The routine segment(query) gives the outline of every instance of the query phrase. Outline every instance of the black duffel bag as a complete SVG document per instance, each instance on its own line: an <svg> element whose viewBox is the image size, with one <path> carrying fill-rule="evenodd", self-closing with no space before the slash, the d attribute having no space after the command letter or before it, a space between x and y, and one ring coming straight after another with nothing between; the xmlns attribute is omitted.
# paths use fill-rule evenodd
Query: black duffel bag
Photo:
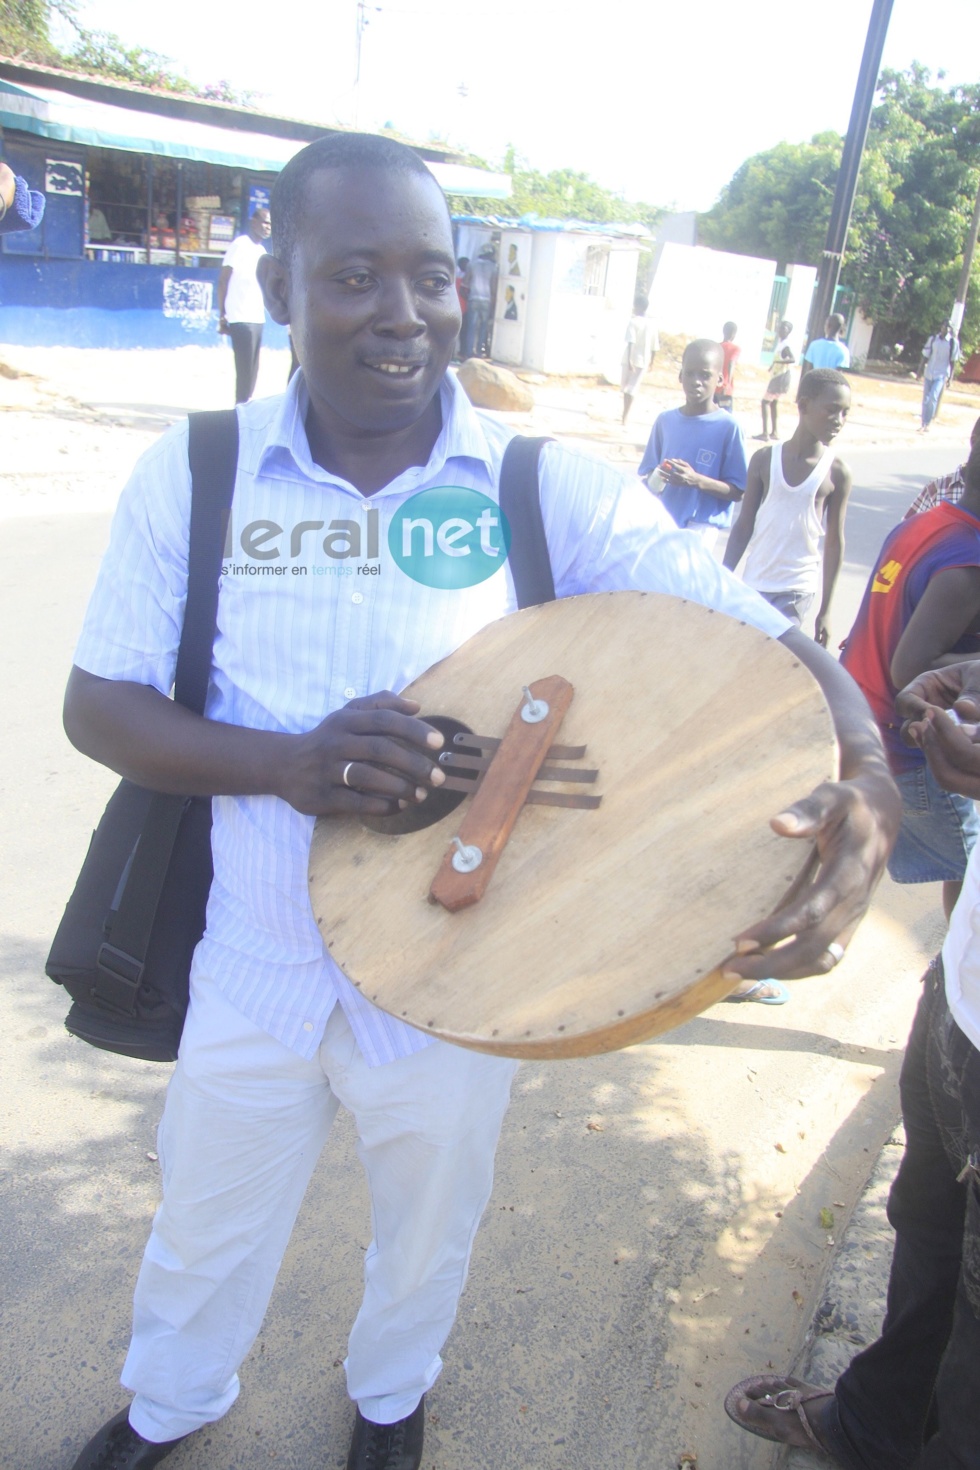
<svg viewBox="0 0 980 1470"><path fill-rule="evenodd" d="M73 1001L65 1023L70 1033L104 1050L153 1061L175 1061L188 1001L188 980L193 951L203 932L211 879L211 798L157 794L124 779L117 788L102 815L44 967L49 978L66 987ZM224 536L237 470L238 423L235 411L190 415L188 451L192 484L187 597L175 678L174 699L200 715L204 712L210 674Z"/></svg>

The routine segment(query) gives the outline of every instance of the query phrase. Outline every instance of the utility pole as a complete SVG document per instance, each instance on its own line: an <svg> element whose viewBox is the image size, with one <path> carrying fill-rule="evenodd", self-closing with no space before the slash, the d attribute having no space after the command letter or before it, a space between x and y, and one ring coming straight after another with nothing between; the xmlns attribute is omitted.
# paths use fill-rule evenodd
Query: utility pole
<svg viewBox="0 0 980 1470"><path fill-rule="evenodd" d="M362 38L364 29L367 23L365 0L356 0L356 53L354 87L354 128L357 129L359 117L359 93L361 66Z"/></svg>
<svg viewBox="0 0 980 1470"><path fill-rule="evenodd" d="M359 120L359 95L363 33L369 22L367 13L369 9L376 13L380 13L380 6L366 4L366 0L356 0L356 51L354 89L354 128L357 129Z"/></svg>
<svg viewBox="0 0 980 1470"><path fill-rule="evenodd" d="M980 227L980 187L978 189L972 220L965 245L963 265L957 290L955 303L950 318L955 335L958 336L961 328L970 282L974 254Z"/></svg>
<svg viewBox="0 0 980 1470"><path fill-rule="evenodd" d="M893 6L893 0L873 0L873 7L839 171L825 245L818 271L807 329L808 342L822 335L826 318L831 313L841 270L862 158L866 140L885 40Z"/></svg>

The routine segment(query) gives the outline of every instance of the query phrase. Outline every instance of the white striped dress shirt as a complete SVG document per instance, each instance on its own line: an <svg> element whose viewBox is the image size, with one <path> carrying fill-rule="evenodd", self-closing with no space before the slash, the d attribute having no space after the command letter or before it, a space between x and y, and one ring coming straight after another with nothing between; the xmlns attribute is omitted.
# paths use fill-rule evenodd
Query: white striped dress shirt
<svg viewBox="0 0 980 1470"><path fill-rule="evenodd" d="M506 566L472 589L443 591L411 580L388 553L387 528L393 513L412 495L434 486L469 486L496 500L500 463L513 429L473 409L451 374L441 388L442 429L426 466L410 468L369 499L312 461L305 430L308 396L299 372L284 396L239 405L240 448L230 545L222 575L207 718L252 729L305 733L351 699L385 689L400 690L486 624L517 608L513 583ZM419 1051L431 1039L369 1004L327 955L308 900L307 871L313 820L272 795L214 797L213 876L206 930L193 961L244 1015L304 1058L314 1057L334 1003L341 1002L366 1060L376 1065ZM779 637L791 624L716 562L692 533L680 531L639 479L564 446L549 444L540 461L541 504L558 596L630 588L674 593L730 613ZM171 693L185 600L190 490L185 423L168 432L141 458L119 501L111 536L76 651L75 664L98 677L137 682ZM325 554L318 525L336 520L358 523L362 556L340 561ZM376 538L380 575L359 574L369 536ZM247 542L263 561L240 550L244 528ZM242 574L242 565L271 568Z"/></svg>

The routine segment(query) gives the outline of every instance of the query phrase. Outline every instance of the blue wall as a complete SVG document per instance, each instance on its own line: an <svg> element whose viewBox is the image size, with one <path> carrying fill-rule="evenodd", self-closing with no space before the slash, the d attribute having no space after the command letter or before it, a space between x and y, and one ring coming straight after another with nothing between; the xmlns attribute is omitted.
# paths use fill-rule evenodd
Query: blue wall
<svg viewBox="0 0 980 1470"><path fill-rule="evenodd" d="M65 346L103 348L167 348L191 345L215 347L226 346L228 340L218 334L215 303L218 269L95 262L84 260L50 260L4 254L0 259L0 342L28 346ZM263 342L272 348L288 347L287 330L267 319Z"/></svg>

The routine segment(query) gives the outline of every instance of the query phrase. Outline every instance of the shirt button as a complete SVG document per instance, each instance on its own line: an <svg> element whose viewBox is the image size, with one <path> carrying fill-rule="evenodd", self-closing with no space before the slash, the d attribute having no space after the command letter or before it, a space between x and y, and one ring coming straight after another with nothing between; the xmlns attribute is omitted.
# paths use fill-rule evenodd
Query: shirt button
<svg viewBox="0 0 980 1470"><path fill-rule="evenodd" d="M359 592L352 593L352 602L355 604L359 604L363 603L364 599L363 595Z"/></svg>
<svg viewBox="0 0 980 1470"><path fill-rule="evenodd" d="M303 1023L303 1027L304 1031L308 1032L312 1032L314 1030L314 1026L311 1021L307 1021Z"/></svg>
<svg viewBox="0 0 980 1470"><path fill-rule="evenodd" d="M349 700L355 698L357 693L355 688L348 686L343 690L344 698Z"/></svg>

